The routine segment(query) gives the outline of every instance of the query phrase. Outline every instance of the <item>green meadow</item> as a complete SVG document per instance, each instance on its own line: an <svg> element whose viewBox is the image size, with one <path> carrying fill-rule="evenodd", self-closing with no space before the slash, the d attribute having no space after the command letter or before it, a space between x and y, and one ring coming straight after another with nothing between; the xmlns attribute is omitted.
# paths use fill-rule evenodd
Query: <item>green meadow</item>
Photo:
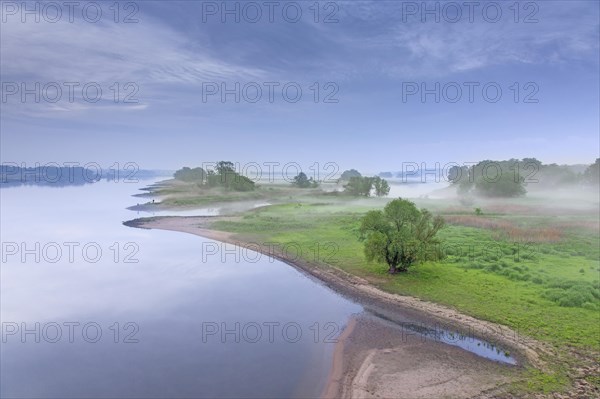
<svg viewBox="0 0 600 399"><path fill-rule="evenodd" d="M278 243L308 260L326 263L367 279L377 286L389 292L414 296L450 306L473 316L506 325L532 337L558 345L600 350L599 332L600 290L598 284L600 269L597 231L566 231L560 242L527 243L511 241L510 236L501 237L493 230L449 224L440 233L446 258L440 262L426 262L411 268L406 274L388 275L385 265L367 262L363 254L363 245L359 238L358 227L367 207L343 207L338 204L316 203L296 203L271 206L249 212L232 221L218 221L213 224L214 229L238 233L243 240ZM547 221L530 217L520 228L527 229L528 225L544 225ZM510 216L494 215L493 219L510 220ZM303 250L298 252L290 243L298 244Z"/></svg>

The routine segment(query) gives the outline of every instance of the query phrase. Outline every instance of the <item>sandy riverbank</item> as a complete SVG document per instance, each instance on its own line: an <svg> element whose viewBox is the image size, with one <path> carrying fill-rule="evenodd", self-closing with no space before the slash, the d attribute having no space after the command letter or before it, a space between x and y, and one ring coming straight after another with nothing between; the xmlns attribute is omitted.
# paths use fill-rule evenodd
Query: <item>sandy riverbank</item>
<svg viewBox="0 0 600 399"><path fill-rule="evenodd" d="M391 323L383 323L378 319L367 314L359 316L349 325L350 331L341 336L334 355L332 371L324 398L396 398L400 399L445 398L504 397L504 385L519 376L519 369L505 366L452 346L414 336L405 336Z"/></svg>
<svg viewBox="0 0 600 399"><path fill-rule="evenodd" d="M362 304L365 309L376 309L384 318L361 315L352 320L342 334L334 351L333 363L328 385L323 394L326 398L368 398L383 397L403 398L440 397L464 398L493 396L502 392L502 385L517 377L521 367L508 366L483 358L454 346L412 335L408 337L389 321L412 319L431 325L444 325L507 348L521 365L528 363L538 367L544 367L538 354L547 351L546 347L536 341L524 337L506 327L473 318L446 307L414 298L387 293L376 288L364 280L332 267L325 267L302 260L291 260L271 248L242 240L231 233L211 230L210 224L214 217L162 217L132 221L125 224L134 227L184 232L256 250L278 259L316 278L334 290Z"/></svg>

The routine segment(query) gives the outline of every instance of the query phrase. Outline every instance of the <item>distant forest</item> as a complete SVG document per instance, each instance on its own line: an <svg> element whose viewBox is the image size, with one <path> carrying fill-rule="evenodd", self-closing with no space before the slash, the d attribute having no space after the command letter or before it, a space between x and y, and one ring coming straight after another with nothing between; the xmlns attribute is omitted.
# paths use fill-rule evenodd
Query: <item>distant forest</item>
<svg viewBox="0 0 600 399"><path fill-rule="evenodd" d="M86 168L78 166L53 166L53 165L30 167L23 167L14 165L2 164L0 167L0 187L9 187L25 185L33 185L53 187L78 186L87 184L91 184L102 180L134 183L142 179L147 179L160 176L168 176L170 172L166 171L140 170L133 166L127 169L116 169Z"/></svg>
<svg viewBox="0 0 600 399"><path fill-rule="evenodd" d="M502 161L485 160L470 166L453 166L447 169L446 175L441 176L443 171L432 171L419 169L412 164L403 172L383 172L378 175L385 178L417 179L432 182L437 177L426 173L437 172L439 180L448 181L457 188L459 194L464 195L471 193L491 197L513 197L525 195L528 189L550 189L565 186L598 186L600 182L600 159L596 159L595 163L588 165L568 165L544 164L535 158L525 158L521 160L513 159Z"/></svg>

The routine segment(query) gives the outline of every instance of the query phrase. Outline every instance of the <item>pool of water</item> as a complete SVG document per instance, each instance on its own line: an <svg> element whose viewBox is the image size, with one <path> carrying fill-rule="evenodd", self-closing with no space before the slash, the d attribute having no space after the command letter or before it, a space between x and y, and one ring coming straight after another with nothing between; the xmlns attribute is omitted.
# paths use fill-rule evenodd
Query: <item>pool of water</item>
<svg viewBox="0 0 600 399"><path fill-rule="evenodd" d="M455 346L485 358L498 362L511 365L518 365L517 361L506 348L480 338L477 336L477 332L469 329L452 328L448 325L429 325L417 322L408 318L402 321L394 320L374 309L370 308L366 313L375 318L386 322L396 328L403 337L408 340L411 337L419 336L424 340L429 340L444 343L448 345Z"/></svg>

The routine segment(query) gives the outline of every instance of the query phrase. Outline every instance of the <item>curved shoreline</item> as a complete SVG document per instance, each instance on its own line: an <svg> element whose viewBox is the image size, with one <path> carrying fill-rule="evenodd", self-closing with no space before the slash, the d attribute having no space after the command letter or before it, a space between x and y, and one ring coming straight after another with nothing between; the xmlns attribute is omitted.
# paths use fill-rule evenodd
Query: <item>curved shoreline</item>
<svg viewBox="0 0 600 399"><path fill-rule="evenodd" d="M495 343L511 350L511 354L521 367L527 364L544 370L544 363L539 357L538 353L552 353L545 345L535 340L520 336L516 331L494 323L480 320L444 306L415 298L388 293L377 288L365 280L334 267L327 267L301 259L291 259L286 254L273 252L272 246L237 239L233 233L211 230L210 223L215 217L155 217L124 222L126 226L148 229L157 229L183 232L242 247L273 257L316 279L335 291L358 302L367 310L375 308L389 320L404 320L408 317L431 325L449 325L474 337ZM402 353L400 349L384 350L380 348L366 348L363 341L351 342L357 330L361 330L361 321L353 319L342 333L334 351L333 363L323 397L348 397L369 395L366 384L373 367L369 369L368 364L373 365L373 357L377 355L377 363L385 362L385 353ZM451 350L443 347L448 345L440 342L441 348L430 343L427 350L433 350L453 358L457 357L455 350L466 352L464 358L474 362L467 354L473 357L479 357L458 347ZM488 390L509 381L505 379L491 386L481 386L482 390ZM378 331L385 331L385 326L377 326ZM451 381L444 381L430 385L446 383L450 385ZM511 366L499 365L500 368L511 368ZM372 327L372 320L366 323ZM486 359L484 362L497 363Z"/></svg>
<svg viewBox="0 0 600 399"><path fill-rule="evenodd" d="M334 350L332 362L332 367L327 380L327 384L321 395L322 398L336 398L339 394L343 383L344 371L344 363L343 358L346 341L353 331L356 325L356 318L351 318L338 339Z"/></svg>

